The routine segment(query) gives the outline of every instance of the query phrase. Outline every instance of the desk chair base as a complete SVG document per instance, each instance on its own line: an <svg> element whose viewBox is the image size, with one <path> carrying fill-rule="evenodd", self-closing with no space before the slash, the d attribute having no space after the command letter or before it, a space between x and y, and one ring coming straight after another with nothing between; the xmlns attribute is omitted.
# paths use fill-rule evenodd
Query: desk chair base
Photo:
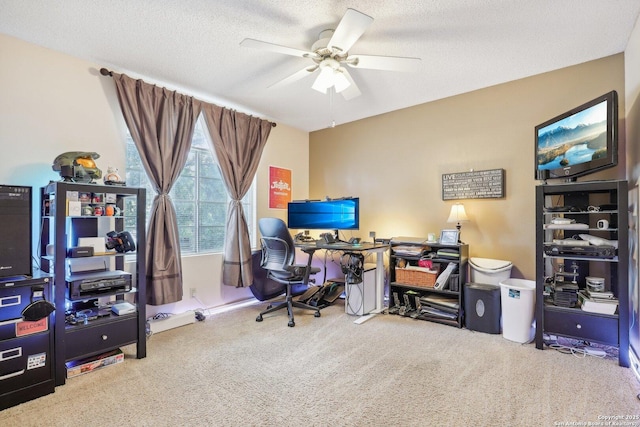
<svg viewBox="0 0 640 427"><path fill-rule="evenodd" d="M267 309L259 314L256 319L257 322L261 322L263 319L263 315L280 310L286 308L288 313L289 318L288 327L294 327L295 325L293 310L294 307L299 308L311 310L315 311L314 317L321 317L320 308L309 305L298 301L294 301L292 296L288 295L285 301L275 305L271 304L267 307Z"/></svg>

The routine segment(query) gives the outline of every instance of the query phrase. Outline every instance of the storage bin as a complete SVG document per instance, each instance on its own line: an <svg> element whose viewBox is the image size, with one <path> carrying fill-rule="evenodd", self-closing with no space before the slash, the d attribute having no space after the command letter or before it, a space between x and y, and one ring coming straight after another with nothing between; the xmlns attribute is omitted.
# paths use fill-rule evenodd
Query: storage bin
<svg viewBox="0 0 640 427"><path fill-rule="evenodd" d="M429 270L419 267L410 267L406 268L395 268L396 282L412 286L420 287L433 288L437 278L437 270Z"/></svg>
<svg viewBox="0 0 640 427"><path fill-rule="evenodd" d="M503 322L502 329L504 338L515 342L524 343L530 342L533 338L535 331L535 327L533 323L535 318L535 298L536 282L531 280L519 279L508 279L500 283L501 291L502 318Z"/></svg>
<svg viewBox="0 0 640 427"><path fill-rule="evenodd" d="M512 263L508 261L475 257L471 257L469 260L471 274L471 278L470 282L475 283L480 283L498 285L503 281L509 279L511 276Z"/></svg>

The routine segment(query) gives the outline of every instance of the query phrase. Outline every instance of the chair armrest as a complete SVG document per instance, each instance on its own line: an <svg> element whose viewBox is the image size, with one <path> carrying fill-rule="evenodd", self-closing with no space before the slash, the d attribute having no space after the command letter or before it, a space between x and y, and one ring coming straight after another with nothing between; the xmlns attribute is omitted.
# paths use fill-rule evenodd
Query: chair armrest
<svg viewBox="0 0 640 427"><path fill-rule="evenodd" d="M294 265L286 266L285 269L293 274L297 276L304 276L308 269L308 274L314 274L318 273L322 270L321 269L317 267L311 267L305 264L296 264Z"/></svg>

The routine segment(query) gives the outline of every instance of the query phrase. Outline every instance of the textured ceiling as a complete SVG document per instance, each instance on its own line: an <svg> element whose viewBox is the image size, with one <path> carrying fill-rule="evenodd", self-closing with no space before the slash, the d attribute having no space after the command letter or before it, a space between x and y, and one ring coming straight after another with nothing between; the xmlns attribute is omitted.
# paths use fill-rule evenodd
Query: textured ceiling
<svg viewBox="0 0 640 427"><path fill-rule="evenodd" d="M199 98L308 131L356 120L623 52L640 11L640 1L636 0L481 0L365 1L223 0L72 0L56 1L0 0L0 32L23 40L90 61L102 66L175 89L185 90ZM351 49L350 53L414 57L422 58L419 72L407 73L361 69L349 69L363 95L346 102L340 95L325 95L311 89L314 77L310 76L284 87L268 88L274 83L310 64L310 60L239 46L243 38L252 38L308 51L322 29L335 28L348 7L374 17L373 23Z"/></svg>

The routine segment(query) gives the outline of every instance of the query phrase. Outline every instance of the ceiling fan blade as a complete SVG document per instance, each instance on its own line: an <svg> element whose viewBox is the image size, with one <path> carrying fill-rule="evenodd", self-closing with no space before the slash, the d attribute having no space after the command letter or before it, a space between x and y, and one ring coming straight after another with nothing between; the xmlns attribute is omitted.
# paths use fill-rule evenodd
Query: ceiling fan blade
<svg viewBox="0 0 640 427"><path fill-rule="evenodd" d="M270 88L281 87L292 83L302 79L303 78L310 75L319 68L316 64L316 66L307 67L302 69L287 77L267 87Z"/></svg>
<svg viewBox="0 0 640 427"><path fill-rule="evenodd" d="M344 52L347 52L371 24L373 22L373 18L353 9L347 9L347 10L341 20L334 32L327 46L330 49L334 47L339 49Z"/></svg>
<svg viewBox="0 0 640 427"><path fill-rule="evenodd" d="M312 58L317 56L315 53L308 51L288 47L266 42L249 38L245 38L240 44L241 46L259 49L283 54L305 58L310 57Z"/></svg>
<svg viewBox="0 0 640 427"><path fill-rule="evenodd" d="M346 69L342 68L342 72L349 82L350 84L348 87L340 92L347 101L352 99L362 94L361 92L353 79L349 73Z"/></svg>
<svg viewBox="0 0 640 427"><path fill-rule="evenodd" d="M421 58L401 57L366 55L361 55L355 54L349 56L345 62L348 65L355 68L374 69L380 70L408 72L417 71L421 63Z"/></svg>

